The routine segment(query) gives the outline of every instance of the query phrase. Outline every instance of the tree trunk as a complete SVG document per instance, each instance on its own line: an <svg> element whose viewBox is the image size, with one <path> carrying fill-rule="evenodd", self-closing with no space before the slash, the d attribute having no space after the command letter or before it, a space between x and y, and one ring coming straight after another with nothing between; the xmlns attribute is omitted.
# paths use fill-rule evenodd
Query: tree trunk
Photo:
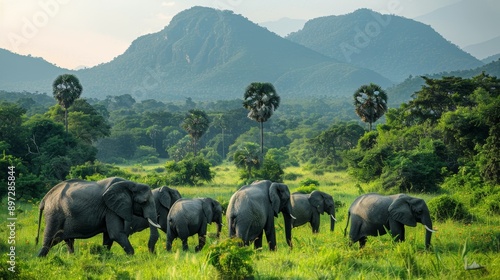
<svg viewBox="0 0 500 280"><path fill-rule="evenodd" d="M261 133L260 138L261 152L262 158L264 153L263 149L264 141L263 126L263 122L260 122L260 127Z"/></svg>

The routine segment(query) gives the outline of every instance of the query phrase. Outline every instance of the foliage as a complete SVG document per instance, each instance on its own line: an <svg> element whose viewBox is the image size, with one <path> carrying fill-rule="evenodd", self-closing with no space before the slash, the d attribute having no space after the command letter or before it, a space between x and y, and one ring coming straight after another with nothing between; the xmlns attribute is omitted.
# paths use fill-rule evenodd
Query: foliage
<svg viewBox="0 0 500 280"><path fill-rule="evenodd" d="M262 161L258 151L259 146L256 143L246 142L235 151L234 156L234 163L238 168L242 168L244 177L245 175L247 179L249 179L254 176L251 169L257 169L261 167Z"/></svg>
<svg viewBox="0 0 500 280"><path fill-rule="evenodd" d="M231 239L227 239L217 244L211 245L207 257L207 261L210 265L214 266L219 273L222 279L245 279L254 273L252 258L255 252L249 247L245 247L241 246L242 241L238 239L233 238Z"/></svg>
<svg viewBox="0 0 500 280"><path fill-rule="evenodd" d="M302 185L302 183L299 187L294 190L294 192L298 192L304 194L308 194L318 189L317 185L312 184L306 185Z"/></svg>
<svg viewBox="0 0 500 280"><path fill-rule="evenodd" d="M368 85L364 85L357 89L353 95L354 99L355 113L360 117L362 121L369 124L369 131L373 130L372 129L372 124L385 114L387 110L387 101L388 97L384 90L379 86L375 84L371 83Z"/></svg>
<svg viewBox="0 0 500 280"><path fill-rule="evenodd" d="M280 103L280 97L277 93L274 87L271 83L264 83L254 82L247 86L245 90L243 103L243 107L248 110L249 110L248 117L249 118L256 121L260 123L261 137L261 154L265 153L264 152L264 144L263 140L264 136L263 127L263 122L266 122L273 114L275 110L279 107Z"/></svg>
<svg viewBox="0 0 500 280"><path fill-rule="evenodd" d="M190 153L187 157L180 161L168 161L165 166L167 177L166 181L168 184L177 186L180 185L190 185L192 186L200 184L202 182L209 182L213 180L214 174L210 169L211 166L209 162L201 156L194 156Z"/></svg>
<svg viewBox="0 0 500 280"><path fill-rule="evenodd" d="M93 162L87 162L81 165L72 166L70 171L67 177L68 179L77 178L87 180L94 180L98 177L102 178L111 177L122 177L126 178L130 175L124 171L114 165L102 163L98 161Z"/></svg>
<svg viewBox="0 0 500 280"><path fill-rule="evenodd" d="M452 219L458 221L462 221L470 217L470 215L462 202L449 195L442 195L432 199L427 203L431 216L434 220L440 221L444 221L447 219Z"/></svg>
<svg viewBox="0 0 500 280"><path fill-rule="evenodd" d="M193 147L195 157L197 154L197 149L198 141L208 129L210 122L208 116L204 111L196 109L192 109L187 113L185 118L181 126L191 137L193 141Z"/></svg>
<svg viewBox="0 0 500 280"><path fill-rule="evenodd" d="M66 132L68 132L68 110L71 105L79 98L83 90L83 88L78 79L75 75L69 74L62 74L57 77L54 81L52 85L54 98L58 101L59 105L65 110L65 118Z"/></svg>
<svg viewBox="0 0 500 280"><path fill-rule="evenodd" d="M300 181L300 186L312 186L310 185L317 187L320 185L319 181L314 179L309 178L305 178L305 179Z"/></svg>
<svg viewBox="0 0 500 280"><path fill-rule="evenodd" d="M273 182L283 182L283 178L284 172L279 162L273 159L266 154L266 156L264 159L262 166L255 172L255 176L256 178L269 180Z"/></svg>

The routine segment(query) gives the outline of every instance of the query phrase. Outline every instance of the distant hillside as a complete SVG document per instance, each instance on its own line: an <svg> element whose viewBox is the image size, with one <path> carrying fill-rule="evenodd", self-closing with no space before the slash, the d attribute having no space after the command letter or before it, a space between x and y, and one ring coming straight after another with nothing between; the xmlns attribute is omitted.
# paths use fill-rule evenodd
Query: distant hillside
<svg viewBox="0 0 500 280"><path fill-rule="evenodd" d="M415 92L420 90L425 83L421 76L415 76L417 77L408 78L403 82L386 90L387 91L389 104L392 107L398 107L402 103L411 100L411 95ZM484 71L486 73L492 76L500 77L500 59L477 68L470 70L455 71L439 73L440 74L424 75L425 76L437 79L443 76L455 76L465 78L470 78L478 75Z"/></svg>
<svg viewBox="0 0 500 280"><path fill-rule="evenodd" d="M493 55L483 59L482 60L483 63L488 63L496 61L500 59L500 52L499 54Z"/></svg>
<svg viewBox="0 0 500 280"><path fill-rule="evenodd" d="M476 57L480 59L488 58L490 56L500 53L500 36L499 36L492 39L480 43L467 46L463 48L463 49Z"/></svg>
<svg viewBox="0 0 500 280"><path fill-rule="evenodd" d="M413 20L393 15L383 15L367 9L361 9L352 13L339 16L330 16L313 19L307 22L302 30L291 34L286 38L292 41L303 45L339 61L348 62L361 67L373 70L396 82L402 81L410 75L417 75L475 68L482 65L483 63L446 40L429 26Z"/></svg>
<svg viewBox="0 0 500 280"><path fill-rule="evenodd" d="M305 24L306 20L299 19L281 18L281 19L273 21L264 22L258 23L258 24L279 35L282 37L284 37L303 28L304 24Z"/></svg>
<svg viewBox="0 0 500 280"><path fill-rule="evenodd" d="M241 16L228 11L223 11L201 7L195 7L180 13L173 18L169 25L159 32L143 36L135 40L126 51L111 62L87 69L77 71L87 95L103 98L107 95L130 93L137 99L153 98L160 100L183 100L187 97L204 100L232 99L241 97L247 85L255 81L266 81L274 84L281 95L287 96L321 95L350 95L361 83L376 82L387 86L391 82L379 74L369 70L338 62L303 46L282 38Z"/></svg>
<svg viewBox="0 0 500 280"><path fill-rule="evenodd" d="M52 83L59 74L66 73L72 72L72 71L58 67L40 58L16 54L4 49L0 49L0 90L22 92L22 91L35 92L43 92L52 93Z"/></svg>

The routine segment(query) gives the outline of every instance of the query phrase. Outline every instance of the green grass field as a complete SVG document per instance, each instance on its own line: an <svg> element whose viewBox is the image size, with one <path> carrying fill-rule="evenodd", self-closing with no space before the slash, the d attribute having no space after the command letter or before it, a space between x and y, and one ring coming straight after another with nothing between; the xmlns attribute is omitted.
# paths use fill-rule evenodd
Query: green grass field
<svg viewBox="0 0 500 280"><path fill-rule="evenodd" d="M356 184L346 173L326 173L322 175L314 175L299 168L292 168L285 171L303 175L294 181L285 181L293 193L302 179L311 178L320 181L319 190L329 193L344 205L337 208L337 223L334 232L330 232L328 216L322 215L320 232L313 235L309 224L292 230L294 247L290 249L285 242L281 215L276 220L278 250L272 253L267 247L255 252L252 258L255 279L500 279L500 217L477 214L477 221L466 224L451 221L433 223L438 232L432 238L433 249L426 252L424 244L424 228L420 223L414 228L406 227L406 242L394 244L388 235L369 238L366 247L360 251L358 245L349 246L348 239L343 236L349 204L360 194ZM160 231L160 239L156 246L156 254L150 254L147 249L148 229L129 237L135 249L135 256L128 256L116 243L110 252L101 249L102 235L88 239L75 241L75 254L68 254L64 243L53 247L46 258L36 258L40 245L35 245L38 217L38 203L32 202L17 203L17 217L15 235L16 275L7 270L10 247L7 243L10 233L7 220L7 207L4 199L0 217L2 225L0 229L0 250L2 254L0 279L97 279L215 279L219 277L218 272L207 261L209 246L219 241L214 238L216 226L210 224L206 247L200 252L194 254L194 247L197 242L197 236L189 238L190 252L182 252L180 240L174 240L172 253L165 250L165 234ZM233 192L239 187L237 173L232 166L215 167L216 175L214 182L201 187L177 187L183 197L212 197L222 202L228 201ZM465 270L464 263L470 264L475 262L485 268L473 270ZM227 239L227 225L225 225L220 240ZM420 196L427 200L432 196ZM45 223L42 219L42 232Z"/></svg>

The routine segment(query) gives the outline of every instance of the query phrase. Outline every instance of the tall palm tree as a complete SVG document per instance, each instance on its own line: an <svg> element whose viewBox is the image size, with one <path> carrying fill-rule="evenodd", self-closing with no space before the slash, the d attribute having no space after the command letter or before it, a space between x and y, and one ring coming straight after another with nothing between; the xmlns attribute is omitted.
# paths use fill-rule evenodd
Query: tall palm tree
<svg viewBox="0 0 500 280"><path fill-rule="evenodd" d="M384 90L382 90L380 86L372 83L368 85L364 85L359 88L353 95L354 99L355 113L360 117L362 121L369 124L369 130L372 131L372 124L385 114L387 110L387 95Z"/></svg>
<svg viewBox="0 0 500 280"><path fill-rule="evenodd" d="M58 76L54 81L52 86L54 98L58 101L58 103L65 111L65 124L66 132L68 132L68 108L73 104L75 100L79 98L83 90L83 88L79 81L77 77L71 74L64 74Z"/></svg>
<svg viewBox="0 0 500 280"><path fill-rule="evenodd" d="M181 126L190 136L193 140L194 153L195 157L197 153L197 143L198 141L208 129L210 122L208 116L204 111L197 109L189 110Z"/></svg>
<svg viewBox="0 0 500 280"><path fill-rule="evenodd" d="M263 83L255 82L248 85L246 89L244 95L243 107L249 110L248 117L260 123L261 137L261 154L263 155L264 138L263 129L263 122L265 122L271 117L275 110L279 107L280 103L280 96L276 92L274 86L270 83Z"/></svg>

